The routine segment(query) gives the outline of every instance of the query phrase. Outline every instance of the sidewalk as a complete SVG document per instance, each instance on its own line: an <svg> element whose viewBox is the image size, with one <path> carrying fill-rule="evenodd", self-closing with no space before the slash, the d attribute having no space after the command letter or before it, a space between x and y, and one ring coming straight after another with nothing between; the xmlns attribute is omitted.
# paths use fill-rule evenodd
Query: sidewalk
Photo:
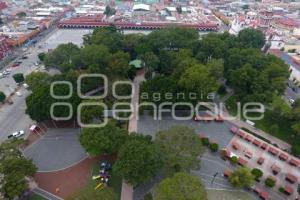
<svg viewBox="0 0 300 200"><path fill-rule="evenodd" d="M136 74L138 75L134 78L133 84L134 86L134 92L133 96L131 100L131 104L133 107L133 116L130 120L129 122L128 129L129 134L134 133L132 132L137 132L137 119L138 111L137 107L139 102L139 93L140 83L145 80L144 75L144 71L143 73ZM125 182L125 180L123 180L122 187L121 196L121 200L133 200L133 186Z"/></svg>

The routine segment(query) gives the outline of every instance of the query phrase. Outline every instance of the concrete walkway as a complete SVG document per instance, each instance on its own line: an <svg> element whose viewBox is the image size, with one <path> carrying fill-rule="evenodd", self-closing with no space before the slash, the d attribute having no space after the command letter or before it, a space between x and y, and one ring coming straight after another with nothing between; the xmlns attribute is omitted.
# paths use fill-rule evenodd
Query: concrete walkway
<svg viewBox="0 0 300 200"><path fill-rule="evenodd" d="M129 122L128 129L129 134L134 133L132 132L137 132L137 121L139 97L139 93L140 83L145 80L144 76L144 72L138 74L137 75L134 79L133 83L134 87L134 92L133 96L131 100L131 104L133 109L133 115ZM123 180L121 195L121 200L133 200L133 186L125 182L127 181Z"/></svg>

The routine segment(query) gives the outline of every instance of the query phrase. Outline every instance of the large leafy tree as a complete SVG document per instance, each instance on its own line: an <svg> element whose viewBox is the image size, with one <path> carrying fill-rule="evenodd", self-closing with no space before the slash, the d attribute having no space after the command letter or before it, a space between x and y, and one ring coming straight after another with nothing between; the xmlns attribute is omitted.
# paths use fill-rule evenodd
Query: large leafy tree
<svg viewBox="0 0 300 200"><path fill-rule="evenodd" d="M124 179L133 185L136 186L142 183L151 178L157 173L161 166L161 158L159 150L157 146L153 143L149 137L140 135L131 135L125 144L121 148L119 152L118 158L115 164L113 169L122 175Z"/></svg>
<svg viewBox="0 0 300 200"><path fill-rule="evenodd" d="M50 94L50 86L41 86L40 88L36 90L26 98L26 106L27 104L26 112L31 118L32 119L39 122L50 119L50 111L51 105L53 102L53 100Z"/></svg>
<svg viewBox="0 0 300 200"><path fill-rule="evenodd" d="M101 128L83 128L80 137L80 142L84 148L85 148L88 153L94 156L105 154L117 153L119 150L122 144L125 143L128 133L126 130L118 128L114 123L108 123L105 127Z"/></svg>
<svg viewBox="0 0 300 200"><path fill-rule="evenodd" d="M110 52L115 52L119 50L121 48L122 44L122 36L120 32L113 26L109 26L111 27L102 28L98 28L94 30L92 36L91 34L90 42L91 44L98 45L102 45L107 47L108 49L109 47Z"/></svg>
<svg viewBox="0 0 300 200"><path fill-rule="evenodd" d="M263 33L259 30L255 29L251 29L250 28L246 29L243 29L243 30L239 32L237 39L240 44L242 48L255 48L259 49L262 48L265 43L265 37Z"/></svg>
<svg viewBox="0 0 300 200"><path fill-rule="evenodd" d="M176 173L173 177L169 178L167 178L160 183L157 188L155 192L155 199L158 200L207 200L207 196L205 188L199 178L190 175L186 173Z"/></svg>
<svg viewBox="0 0 300 200"><path fill-rule="evenodd" d="M199 64L191 67L186 70L182 75L179 81L179 85L184 88L188 91L193 92L197 92L198 94L202 94L207 95L208 93L217 91L217 90L219 86L215 78L210 74L210 70L207 66Z"/></svg>
<svg viewBox="0 0 300 200"><path fill-rule="evenodd" d="M51 81L51 77L48 73L42 72L32 72L32 73L26 76L25 81L28 85L29 87L33 92L37 90L42 86L45 86L50 85Z"/></svg>
<svg viewBox="0 0 300 200"><path fill-rule="evenodd" d="M60 45L55 49L47 54L46 55L44 59L44 63L46 66L55 67L61 70L62 71L67 71L76 66L74 66L70 65L73 63L74 59L75 56L79 54L80 50L79 47L71 43L67 43L69 44L62 44Z"/></svg>
<svg viewBox="0 0 300 200"><path fill-rule="evenodd" d="M79 61L81 68L87 68L93 66L93 72L100 72L104 73L107 67L108 67L109 55L110 57L109 49L105 46L101 45L91 44L92 45L87 45L83 48L80 51L79 55L80 61Z"/></svg>
<svg viewBox="0 0 300 200"><path fill-rule="evenodd" d="M231 184L235 187L240 188L247 188L253 185L254 183L254 176L248 168L244 167L241 167L237 169L230 175L229 180Z"/></svg>
<svg viewBox="0 0 300 200"><path fill-rule="evenodd" d="M156 136L156 142L160 149L162 153L162 159L165 167L170 171L188 171L192 169L198 168L200 163L199 157L203 153L203 149L202 144L199 137L194 130L188 127L184 126L174 126L167 130L158 132Z"/></svg>
<svg viewBox="0 0 300 200"><path fill-rule="evenodd" d="M22 140L13 139L3 142L0 146L0 173L4 176L1 180L2 188L2 192L6 194L10 199L12 199L21 195L28 189L28 185L25 177L30 177L34 175L37 169L34 165L31 160L28 160L24 158L19 150L19 146L22 142Z"/></svg>

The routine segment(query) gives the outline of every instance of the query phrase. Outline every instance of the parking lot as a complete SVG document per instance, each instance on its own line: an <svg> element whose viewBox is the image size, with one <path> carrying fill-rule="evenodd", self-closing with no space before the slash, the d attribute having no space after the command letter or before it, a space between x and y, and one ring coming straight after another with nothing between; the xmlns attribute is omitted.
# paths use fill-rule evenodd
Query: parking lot
<svg viewBox="0 0 300 200"><path fill-rule="evenodd" d="M209 137L211 141L215 141L219 143L220 148L224 148L228 145L231 140L233 136L230 132L231 123L225 122L202 122L191 120L174 120L171 115L165 114L161 120L154 120L152 115L145 114L140 116L139 115L138 124L138 132L143 134L150 135L154 138L157 132L161 130L168 130L171 126L178 125L187 126L194 129L199 135L205 135Z"/></svg>
<svg viewBox="0 0 300 200"><path fill-rule="evenodd" d="M293 166L289 163L293 158L296 162L297 159L269 144L266 145L266 149L262 149L262 144L266 144L262 141L255 137L256 142L254 142L254 139L246 136L242 139L240 136L236 135L230 143L227 148L228 150L244 160L245 160L245 166L251 168L257 168L263 171L264 175L261 179L261 184L264 185L264 182L267 177L271 177L276 180L276 184L274 188L271 188L275 191L278 191L279 187L289 187L293 189L293 193L289 196L277 193L280 197L287 199L295 199L297 196L297 192L298 182L300 179L300 171L298 167ZM293 175L292 179L296 178L295 182L286 180L287 174Z"/></svg>

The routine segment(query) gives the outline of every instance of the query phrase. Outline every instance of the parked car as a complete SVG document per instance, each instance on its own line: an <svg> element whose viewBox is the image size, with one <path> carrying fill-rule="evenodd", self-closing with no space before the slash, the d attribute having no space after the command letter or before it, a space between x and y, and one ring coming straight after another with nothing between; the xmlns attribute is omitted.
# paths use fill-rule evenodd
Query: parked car
<svg viewBox="0 0 300 200"><path fill-rule="evenodd" d="M23 136L25 134L24 130L20 130L20 131L15 132L9 135L8 138L12 138L13 137L17 138Z"/></svg>
<svg viewBox="0 0 300 200"><path fill-rule="evenodd" d="M9 75L10 73L10 71L4 70L3 73L5 75Z"/></svg>
<svg viewBox="0 0 300 200"><path fill-rule="evenodd" d="M13 63L12 66L13 67L15 67L19 66L22 62L21 61L17 61Z"/></svg>
<svg viewBox="0 0 300 200"><path fill-rule="evenodd" d="M27 59L29 57L25 55L21 58L23 59Z"/></svg>

